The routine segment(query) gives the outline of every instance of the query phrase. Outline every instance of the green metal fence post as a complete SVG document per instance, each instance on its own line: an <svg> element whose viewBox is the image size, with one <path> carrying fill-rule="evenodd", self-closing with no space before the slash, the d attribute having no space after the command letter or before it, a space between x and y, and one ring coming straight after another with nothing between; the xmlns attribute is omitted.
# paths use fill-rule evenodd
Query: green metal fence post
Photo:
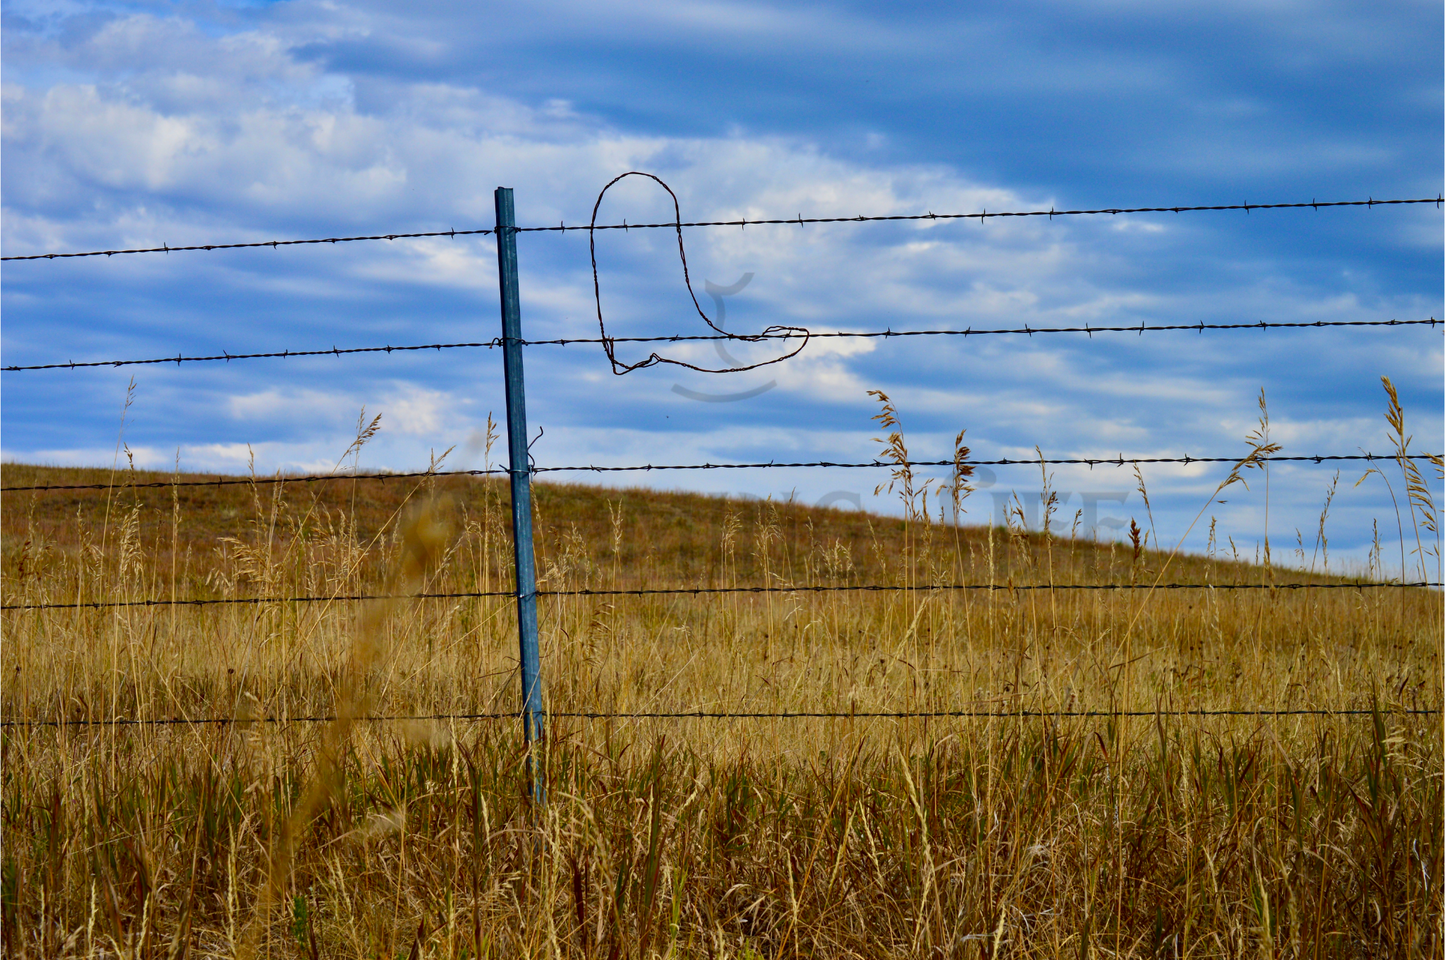
<svg viewBox="0 0 1445 960"><path fill-rule="evenodd" d="M522 692L521 704L524 738L528 748L527 765L534 799L540 802L546 799L541 776L536 767L533 745L542 739L544 718L540 680L536 582L530 487L530 469L525 403L513 189L498 187L495 192L496 228L500 289L512 516Z"/></svg>

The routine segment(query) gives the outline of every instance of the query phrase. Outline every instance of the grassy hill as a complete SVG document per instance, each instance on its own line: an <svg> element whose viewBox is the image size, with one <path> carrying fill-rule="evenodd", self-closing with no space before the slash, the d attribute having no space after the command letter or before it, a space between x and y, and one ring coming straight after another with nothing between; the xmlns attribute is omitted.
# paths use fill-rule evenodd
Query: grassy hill
<svg viewBox="0 0 1445 960"><path fill-rule="evenodd" d="M821 573L828 583L900 582L905 573L917 576L924 552L947 582L1148 582L1167 560L1158 550L1018 529L946 526L854 511L686 493L542 482L533 485L539 571L564 563L606 572L625 585L652 578L674 585L711 584L724 569L740 583L764 584L769 576L800 584ZM220 486L169 486L172 480L190 483L220 478L206 475L5 464L0 467L4 487L104 485L104 489L9 492L0 506L0 548L6 577L16 577L22 556L32 574L49 569L87 544L113 552L131 541L159 567L168 568L174 553L191 596L206 596L207 577L226 565L228 543L266 544L279 555L302 544L345 541L370 555L363 569L371 576L383 575L376 564L408 515L424 503L455 532L479 527L488 539L488 561L506 571L509 561L509 497L505 479L465 477L378 480L292 478L280 485L270 479ZM1170 582L1339 582L1339 578L1183 554L1168 565Z"/></svg>
<svg viewBox="0 0 1445 960"><path fill-rule="evenodd" d="M1228 589L1343 580L1010 528L962 527L769 502L542 482L534 487L541 590L540 621L549 738L528 767L515 720L477 717L513 709L518 695L507 488L497 479L439 478L173 486L165 474L1 465L3 487L105 483L100 491L7 491L0 502L0 714L3 718L3 928L7 955L755 957L772 956L1038 956L1439 955L1442 866L1440 594L1399 588ZM837 713L837 717L657 718L648 713ZM638 594L574 592L752 587L769 592ZM529 768L546 784L545 809L530 801ZM234 603L146 606L154 598ZM811 586L912 589L806 591Z"/></svg>

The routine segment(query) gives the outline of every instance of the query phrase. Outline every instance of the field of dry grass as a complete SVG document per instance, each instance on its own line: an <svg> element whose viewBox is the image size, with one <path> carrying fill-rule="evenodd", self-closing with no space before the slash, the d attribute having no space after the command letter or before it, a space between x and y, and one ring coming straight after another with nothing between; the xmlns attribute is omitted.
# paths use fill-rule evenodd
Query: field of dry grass
<svg viewBox="0 0 1445 960"><path fill-rule="evenodd" d="M515 616L507 597L340 601L351 594L492 593L511 588L508 504L502 483L470 478L143 488L166 475L3 465L3 484L113 482L111 491L8 493L0 510L0 579L6 606L163 598L321 598L311 602L6 610L3 616L3 943L7 957L1296 957L1441 956L1445 834L1440 593L1399 588L1218 590L1232 583L1341 583L1337 577L1009 529L927 523L911 476L895 476L907 516L892 519L782 504L552 484L534 488L542 591L771 585L775 593L544 596L539 607L549 736L536 757L547 803L532 802L517 721L429 717L513 710L517 697ZM1216 589L803 592L801 585L1150 584L1160 579ZM975 716L699 719L561 717L565 713L697 712L973 712ZM1200 710L1327 711L1322 714L1180 716ZM94 726L95 720L228 721Z"/></svg>

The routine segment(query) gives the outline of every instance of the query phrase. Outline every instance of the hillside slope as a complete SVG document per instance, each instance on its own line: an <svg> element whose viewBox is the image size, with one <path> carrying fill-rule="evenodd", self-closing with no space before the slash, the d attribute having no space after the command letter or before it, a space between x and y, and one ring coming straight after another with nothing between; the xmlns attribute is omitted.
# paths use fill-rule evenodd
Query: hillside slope
<svg viewBox="0 0 1445 960"><path fill-rule="evenodd" d="M750 501L688 493L543 482L533 484L539 574L560 566L630 584L658 581L682 585L715 584L725 574L729 584L808 583L1149 583L1167 561L1146 539L1142 551L1126 543L1092 541L1056 532L1050 537L1015 529L903 522L900 517L769 501ZM0 502L0 554L6 579L14 587L22 562L32 576L87 548L115 552L127 540L167 571L174 560L190 596L203 596L240 545L253 550L264 544L279 557L302 545L342 546L365 554L357 583L385 576L377 563L407 517L423 504L455 534L468 528L482 537L484 577L493 584L509 567L509 496L504 479L461 477L302 481L171 487L169 483L218 479L212 476L7 464L0 465L3 487L107 484L108 489L7 492ZM1340 579L1187 554L1168 562L1168 581L1190 583L1326 582Z"/></svg>

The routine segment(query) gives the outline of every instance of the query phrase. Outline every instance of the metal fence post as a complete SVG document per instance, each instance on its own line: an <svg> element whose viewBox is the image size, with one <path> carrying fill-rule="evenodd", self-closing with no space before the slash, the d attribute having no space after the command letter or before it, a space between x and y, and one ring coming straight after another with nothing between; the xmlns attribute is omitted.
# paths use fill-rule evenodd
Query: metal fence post
<svg viewBox="0 0 1445 960"><path fill-rule="evenodd" d="M495 192L496 228L500 288L511 500L522 691L521 706L524 740L528 747L527 764L534 800L545 800L541 774L536 768L533 745L543 737L543 711L540 681L536 581L530 488L530 469L525 403L513 189L498 187Z"/></svg>

